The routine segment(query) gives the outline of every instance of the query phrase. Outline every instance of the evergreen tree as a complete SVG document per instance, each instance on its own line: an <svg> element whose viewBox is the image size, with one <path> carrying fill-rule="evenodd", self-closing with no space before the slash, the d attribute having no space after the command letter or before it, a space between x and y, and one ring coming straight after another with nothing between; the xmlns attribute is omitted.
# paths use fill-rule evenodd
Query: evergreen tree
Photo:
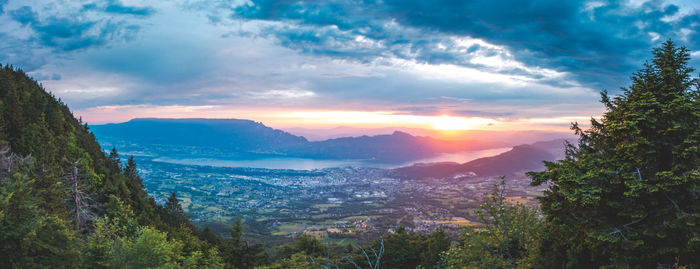
<svg viewBox="0 0 700 269"><path fill-rule="evenodd" d="M592 128L584 131L576 123L572 126L579 138L578 146L568 145L565 160L546 163L546 171L529 173L535 185L548 184L549 188L539 200L548 223L542 246L541 261L547 267L590 268L606 267L627 268L650 268L660 266L671 266L678 259L681 263L700 267L700 236L698 232L700 207L700 95L698 80L691 77L693 69L687 66L689 55L687 48L678 48L672 41L667 41L659 48L653 50L653 61L632 76L632 86L624 88L621 95L611 98L606 92L602 92L602 103L608 108L601 121L591 119Z"/></svg>
<svg viewBox="0 0 700 269"><path fill-rule="evenodd" d="M125 167L124 168L123 174L129 179L134 182L141 184L141 178L140 178L136 163L133 156L130 156Z"/></svg>
<svg viewBox="0 0 700 269"><path fill-rule="evenodd" d="M176 192L172 192L171 196L168 199L165 205L165 208L169 215L170 216L169 221L171 225L175 225L180 223L184 220L185 216L184 215L183 210L176 196Z"/></svg>
<svg viewBox="0 0 700 269"><path fill-rule="evenodd" d="M121 161L119 157L119 155L115 147L113 147L108 157L108 158L113 165L117 167L120 167L121 165Z"/></svg>
<svg viewBox="0 0 700 269"><path fill-rule="evenodd" d="M243 226L239 217L232 226L230 233L231 237L225 241L223 245L222 254L228 268L250 268L267 263L268 257L263 245L257 244L251 246L248 241L243 238Z"/></svg>
<svg viewBox="0 0 700 269"><path fill-rule="evenodd" d="M221 245L222 241L221 237L212 232L211 229L207 226L202 230L201 235L202 240L203 240L212 245L217 246Z"/></svg>
<svg viewBox="0 0 700 269"><path fill-rule="evenodd" d="M448 250L451 244L451 240L446 232L442 229L438 229L438 230L434 232L427 236L426 247L423 249L424 251L421 256L421 262L420 266L423 268L434 268L438 264L440 260L440 256L444 251Z"/></svg>
<svg viewBox="0 0 700 269"><path fill-rule="evenodd" d="M7 155L8 150L0 149L0 201L0 268L75 268L80 260L80 253L78 249L79 239L75 231L70 229L70 223L64 219L52 214L41 208L38 201L40 198L33 184L36 180L36 175L30 172L32 166L30 158L21 158L11 155Z"/></svg>

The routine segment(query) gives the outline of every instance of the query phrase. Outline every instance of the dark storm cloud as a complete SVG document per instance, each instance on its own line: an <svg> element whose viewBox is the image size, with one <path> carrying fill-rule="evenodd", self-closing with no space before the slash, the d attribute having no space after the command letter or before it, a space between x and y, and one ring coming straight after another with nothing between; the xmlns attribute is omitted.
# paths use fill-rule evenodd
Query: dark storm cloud
<svg viewBox="0 0 700 269"><path fill-rule="evenodd" d="M666 22L661 19L678 13L678 7L674 5L667 5L660 1L647 2L637 8L628 7L618 2L607 3L601 6L587 6L581 1L520 1L516 0L502 1L496 5L491 1L430 1L400 1L390 0L385 2L390 8L393 17L404 24L450 33L467 35L483 38L493 43L505 45L519 53L518 58L529 63L577 73L580 79L587 81L601 80L605 85L608 79L618 79L620 75L625 76L640 64L640 60L648 55L648 51L653 45L649 34L654 33L660 35L659 42L669 38L680 39L677 32L686 27L693 27L694 31L700 30L697 15L686 16L679 22ZM690 42L684 45L692 46L699 46Z"/></svg>
<svg viewBox="0 0 700 269"><path fill-rule="evenodd" d="M678 15L679 7L660 1L652 1L636 6L622 2L592 2L552 0L546 1L531 1L513 0L496 2L488 0L466 1L439 0L435 1L390 0L382 1L275 1L263 0L237 7L232 14L233 18L288 22L299 27L280 27L266 32L276 34L281 44L304 52L361 59L387 54L433 64L447 63L472 66L460 52L435 50L435 44L450 45L445 35L468 36L506 47L512 52L517 60L529 65L573 73L579 81L607 87L617 85L639 66L653 46L667 39L674 39L693 50L700 49L699 37L700 21L697 10L690 14ZM383 48L346 47L357 34L376 42L382 42ZM474 46L467 53L484 49ZM419 29L411 33L405 28ZM680 18L670 19L673 15Z"/></svg>

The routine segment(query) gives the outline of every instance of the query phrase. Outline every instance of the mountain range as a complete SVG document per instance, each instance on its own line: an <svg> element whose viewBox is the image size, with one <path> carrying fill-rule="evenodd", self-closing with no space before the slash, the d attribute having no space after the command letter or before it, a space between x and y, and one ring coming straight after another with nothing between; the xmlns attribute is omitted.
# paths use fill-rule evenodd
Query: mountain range
<svg viewBox="0 0 700 269"><path fill-rule="evenodd" d="M121 123L90 126L92 130L101 141L113 144L119 144L131 151L158 148L158 154L177 154L201 157L252 158L276 156L277 157L295 157L329 159L356 159L373 160L381 162L402 162L421 159L447 153L494 148L508 146L508 143L496 141L489 142L472 140L445 140L421 136L414 136L405 132L395 131L391 134L381 135L337 138L318 141L308 141L305 137L297 136L281 130L271 128L255 121L238 119L174 119L140 118Z"/></svg>

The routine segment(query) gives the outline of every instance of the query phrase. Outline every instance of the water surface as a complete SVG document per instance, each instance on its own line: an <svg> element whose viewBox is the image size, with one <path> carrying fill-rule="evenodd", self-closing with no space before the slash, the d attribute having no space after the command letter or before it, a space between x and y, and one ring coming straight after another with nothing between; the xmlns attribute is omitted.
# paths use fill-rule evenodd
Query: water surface
<svg viewBox="0 0 700 269"><path fill-rule="evenodd" d="M338 167L349 167L397 168L405 166L409 166L416 163L425 163L448 162L464 163L475 159L492 156L502 153L511 149L510 147L482 150L468 151L442 154L437 156L408 162L398 163L383 163L370 160L346 159L323 159L301 158L286 158L282 157L266 158L250 160L235 160L204 158L188 158L160 157L153 159L153 161L185 165L193 165L223 167L243 167L273 169L283 169L306 170L320 169Z"/></svg>

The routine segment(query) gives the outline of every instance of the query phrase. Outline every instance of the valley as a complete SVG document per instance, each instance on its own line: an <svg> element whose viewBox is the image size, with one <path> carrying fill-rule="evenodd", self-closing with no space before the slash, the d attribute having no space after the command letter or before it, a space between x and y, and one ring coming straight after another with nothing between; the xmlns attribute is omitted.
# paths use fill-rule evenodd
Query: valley
<svg viewBox="0 0 700 269"><path fill-rule="evenodd" d="M501 181L500 175L488 175L480 176L473 173L462 173L444 178L409 179L400 169L386 169L363 167L342 167L306 170L222 167L165 163L151 157L141 156L136 158L139 164L144 186L157 203L163 204L172 192L176 193L185 211L194 223L203 226L210 226L216 233L225 234L228 230L228 224L240 216L259 240L266 241L275 236L288 237L303 233L325 238L346 239L371 239L392 231L401 226L414 231L433 231L439 228L445 228L456 232L460 226L473 224L477 219L474 213L479 207L484 193L491 191L493 185ZM523 172L507 174L508 198L523 203L532 203L542 188L529 187L529 181Z"/></svg>
<svg viewBox="0 0 700 269"><path fill-rule="evenodd" d="M396 132L386 135L335 138L316 142L247 120L171 119L136 119L125 123L93 126L104 149L116 148L124 159L134 155L147 193L160 205L174 192L191 221L201 227L209 227L216 233L225 236L230 226L237 218L241 218L254 239L261 242L281 242L303 233L330 240L370 240L392 232L400 227L419 232L430 232L442 228L456 235L463 226L478 225L476 212L483 201L483 195L491 191L494 185L506 179L508 200L532 205L545 187L531 187L525 172L543 169L542 159L551 161L561 158L563 139L506 147L511 143L495 140L474 146L462 140L448 141ZM303 155L293 153L303 147Z"/></svg>

